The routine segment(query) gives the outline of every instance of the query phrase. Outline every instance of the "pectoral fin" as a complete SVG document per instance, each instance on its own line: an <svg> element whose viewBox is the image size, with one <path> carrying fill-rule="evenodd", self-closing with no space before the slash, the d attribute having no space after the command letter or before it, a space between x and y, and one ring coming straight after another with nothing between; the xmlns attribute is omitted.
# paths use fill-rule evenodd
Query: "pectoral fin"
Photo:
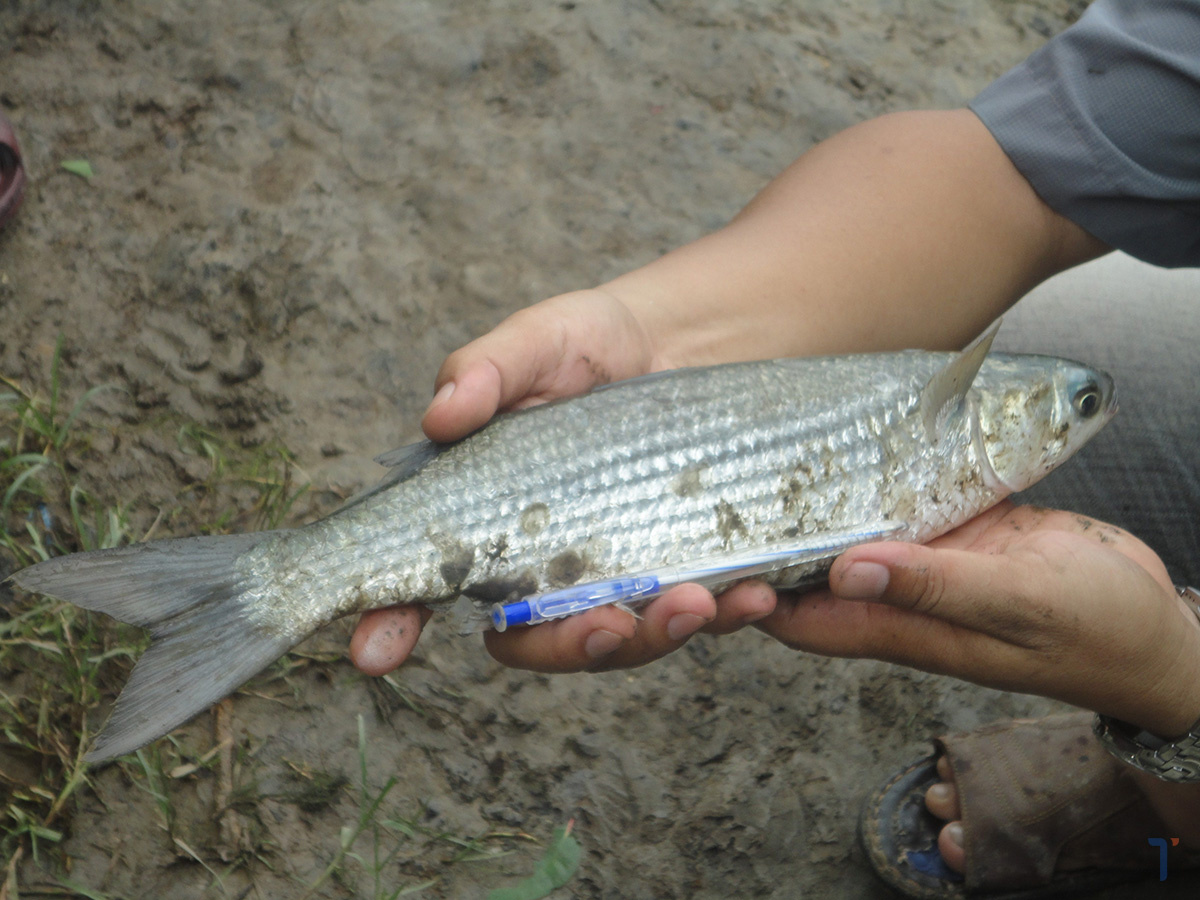
<svg viewBox="0 0 1200 900"><path fill-rule="evenodd" d="M987 356L1000 325L999 319L931 378L922 391L920 401L922 415L927 434L931 442L936 442L945 433L948 423L961 412L965 398L984 360Z"/></svg>

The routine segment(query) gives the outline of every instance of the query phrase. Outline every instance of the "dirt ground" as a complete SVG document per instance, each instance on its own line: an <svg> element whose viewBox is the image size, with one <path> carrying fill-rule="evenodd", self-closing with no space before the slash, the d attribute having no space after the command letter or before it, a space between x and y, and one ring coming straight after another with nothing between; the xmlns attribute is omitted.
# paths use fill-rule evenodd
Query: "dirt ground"
<svg viewBox="0 0 1200 900"><path fill-rule="evenodd" d="M311 485L292 518L315 517L379 475L372 456L411 439L444 355L524 304L611 277L724 223L775 173L812 144L852 123L894 109L956 106L1079 14L1075 0L871 0L582 2L374 0L7 0L0 8L0 103L20 132L32 185L19 219L0 236L0 373L43 387L56 337L63 335L67 394L112 381L126 390L99 395L90 420L109 436L82 476L95 493L128 504L142 530L161 512L160 534L203 528L187 508L198 461L175 438L185 420L245 446L281 441ZM316 897L374 897L430 881L419 897L471 898L529 872L542 847L504 834L525 833L542 842L571 818L584 852L579 874L556 895L586 898L883 897L853 839L860 797L940 732L1052 706L870 662L801 658L752 631L721 639L697 638L676 656L635 672L552 678L501 669L471 640L434 625L393 686L368 683L341 659L348 629L332 628L306 646L304 664L240 693L232 709L244 839L231 855L212 820L213 778L206 768L165 784L174 822L168 835L160 803L123 767L107 767L77 796L63 846L71 883L105 897L302 897L337 854L342 827L360 816L358 717L364 722L370 791L396 777L376 819L409 822L410 838L384 829L390 859L375 882L371 865L347 858ZM214 742L207 714L160 751L169 760L201 756ZM63 882L62 857L23 862L19 880L27 895ZM487 859L452 862L459 847L439 834L479 841ZM70 157L91 161L90 182L59 168Z"/></svg>

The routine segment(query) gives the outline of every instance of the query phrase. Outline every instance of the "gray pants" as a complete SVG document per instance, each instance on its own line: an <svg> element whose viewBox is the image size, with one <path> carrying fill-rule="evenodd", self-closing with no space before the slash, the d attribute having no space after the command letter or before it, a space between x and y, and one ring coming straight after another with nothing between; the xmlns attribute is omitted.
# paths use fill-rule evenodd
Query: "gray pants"
<svg viewBox="0 0 1200 900"><path fill-rule="evenodd" d="M1200 270L1167 270L1151 267L1122 254L1114 254L1054 277L1024 298L1006 316L995 346L1005 351L1044 353L1071 358L1108 371L1115 378L1119 408L1116 418L1072 460L1015 500L1079 512L1128 529L1158 552L1176 582L1200 586L1200 357Z"/></svg>

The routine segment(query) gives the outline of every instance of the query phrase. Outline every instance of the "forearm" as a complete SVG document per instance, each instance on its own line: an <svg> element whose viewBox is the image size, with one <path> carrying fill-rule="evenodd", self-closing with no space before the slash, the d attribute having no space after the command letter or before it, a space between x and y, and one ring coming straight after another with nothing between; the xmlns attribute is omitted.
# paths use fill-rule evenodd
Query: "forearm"
<svg viewBox="0 0 1200 900"><path fill-rule="evenodd" d="M631 310L652 338L658 365L905 347L947 348L962 345L1030 288L1051 274L1106 252L1106 246L1044 205L972 112L960 111L899 113L859 124L816 146L765 188L729 226L602 286Z"/></svg>

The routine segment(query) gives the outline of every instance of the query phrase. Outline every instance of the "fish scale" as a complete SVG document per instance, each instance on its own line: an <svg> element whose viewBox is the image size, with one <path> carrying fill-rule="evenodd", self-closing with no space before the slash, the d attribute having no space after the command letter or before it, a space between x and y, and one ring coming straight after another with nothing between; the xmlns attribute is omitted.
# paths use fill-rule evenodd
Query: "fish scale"
<svg viewBox="0 0 1200 900"><path fill-rule="evenodd" d="M720 588L721 554L755 552L804 538L806 551L761 576L780 586L807 585L824 573L850 534L922 541L942 533L1031 483L1072 454L1115 410L1110 378L1072 362L1042 357L987 356L990 335L958 354L909 352L747 363L662 373L601 388L588 395L499 416L478 433L450 446L417 445L386 455L395 467L385 481L325 519L292 531L167 541L52 559L14 575L17 584L152 628L154 639L133 673L89 759L104 759L130 751L183 722L336 617L396 603L464 606L466 625L490 625L493 605L573 585L603 584L617 576L713 559Z"/></svg>

